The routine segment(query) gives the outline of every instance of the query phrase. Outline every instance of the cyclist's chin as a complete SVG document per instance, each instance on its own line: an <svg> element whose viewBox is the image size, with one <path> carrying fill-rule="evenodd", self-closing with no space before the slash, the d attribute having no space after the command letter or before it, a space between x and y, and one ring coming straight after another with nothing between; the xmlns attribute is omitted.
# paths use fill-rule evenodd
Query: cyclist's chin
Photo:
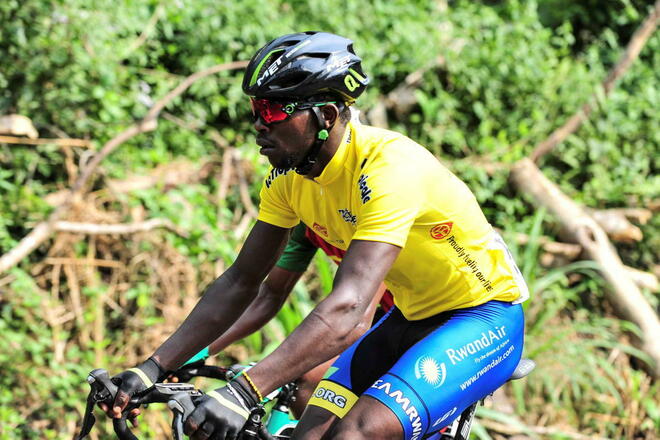
<svg viewBox="0 0 660 440"><path fill-rule="evenodd" d="M267 157L270 164L275 168L286 168L284 169L292 168L295 163L297 163L297 157L294 155L281 154L281 152L275 149L263 149L259 152Z"/></svg>

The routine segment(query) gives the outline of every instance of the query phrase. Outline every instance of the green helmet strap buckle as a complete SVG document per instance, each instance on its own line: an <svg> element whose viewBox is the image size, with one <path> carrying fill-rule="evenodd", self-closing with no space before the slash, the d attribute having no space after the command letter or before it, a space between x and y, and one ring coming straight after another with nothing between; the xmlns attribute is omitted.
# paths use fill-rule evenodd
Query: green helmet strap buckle
<svg viewBox="0 0 660 440"><path fill-rule="evenodd" d="M329 135L328 131L325 129L321 129L317 134L317 138L320 140L324 141L328 139Z"/></svg>

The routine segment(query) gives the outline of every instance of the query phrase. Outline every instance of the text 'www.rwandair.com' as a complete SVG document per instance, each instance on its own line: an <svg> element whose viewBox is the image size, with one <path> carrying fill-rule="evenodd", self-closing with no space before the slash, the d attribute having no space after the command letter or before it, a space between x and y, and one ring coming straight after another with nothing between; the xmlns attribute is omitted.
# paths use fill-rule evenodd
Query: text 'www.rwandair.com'
<svg viewBox="0 0 660 440"><path fill-rule="evenodd" d="M515 347L512 344L506 351L480 370L467 380L460 385L461 390L465 390L482 376L509 356Z"/></svg>

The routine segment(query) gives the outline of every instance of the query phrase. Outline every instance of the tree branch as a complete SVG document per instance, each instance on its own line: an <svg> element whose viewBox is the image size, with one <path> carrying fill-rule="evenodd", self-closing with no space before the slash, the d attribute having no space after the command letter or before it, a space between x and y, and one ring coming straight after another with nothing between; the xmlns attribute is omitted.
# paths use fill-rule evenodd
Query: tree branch
<svg viewBox="0 0 660 440"><path fill-rule="evenodd" d="M560 189L546 178L530 159L523 159L516 163L512 170L511 179L520 192L530 195L536 205L545 207L556 216L571 240L581 245L587 255L601 266L601 273L612 289L606 289L606 296L614 305L621 317L634 323L642 330L642 348L656 364L652 366L655 377L660 377L660 342L657 338L660 333L660 320L624 267L616 251L609 241L606 234L596 221L587 214L584 209L562 193Z"/></svg>
<svg viewBox="0 0 660 440"><path fill-rule="evenodd" d="M125 58L134 51L144 44L151 33L160 19L160 18L163 13L164 9L162 5L158 5L147 23L145 27L137 39L133 41L126 51L123 57Z"/></svg>
<svg viewBox="0 0 660 440"><path fill-rule="evenodd" d="M184 237L188 236L187 232L182 230L174 225L169 219L161 218L156 218L141 222L137 222L125 224L107 224L85 223L62 221L55 222L55 230L62 232L68 232L92 235L123 235L149 231L158 228L165 228L171 230Z"/></svg>
<svg viewBox="0 0 660 440"><path fill-rule="evenodd" d="M35 138L37 139L9 136L4 136L0 135L0 143L30 145L53 145L71 147L76 147L91 148L92 146L90 141L82 139L68 139L54 138L50 139L44 138Z"/></svg>
<svg viewBox="0 0 660 440"><path fill-rule="evenodd" d="M660 15L660 0L656 0L653 8L647 17L633 35L624 53L619 61L611 71L600 87L607 97L613 88L615 83L627 70L635 60L649 38L653 33L657 26ZM564 125L557 129L545 140L538 145L531 154L530 157L536 164L541 157L548 153L567 138L571 134L576 131L581 124L588 118L592 111L599 92L596 92L590 101L583 105Z"/></svg>
<svg viewBox="0 0 660 440"><path fill-rule="evenodd" d="M82 195L84 188L102 161L119 146L129 139L139 134L155 130L157 126L157 119L162 109L174 99L180 95L195 82L210 75L223 71L242 68L248 64L244 60L217 65L195 73L184 79L178 86L168 93L152 107L142 120L129 127L109 141L93 157L84 168L76 181L73 185L70 192L63 202L50 214L48 218L40 223L11 250L0 257L0 273L5 272L34 250L42 243L49 238L55 229L55 223L63 217L73 202Z"/></svg>

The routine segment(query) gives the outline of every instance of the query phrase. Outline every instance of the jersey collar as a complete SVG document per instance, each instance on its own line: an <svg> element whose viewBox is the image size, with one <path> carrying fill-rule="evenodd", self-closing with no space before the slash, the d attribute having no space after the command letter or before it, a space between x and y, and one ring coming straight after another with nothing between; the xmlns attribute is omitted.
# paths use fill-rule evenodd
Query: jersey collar
<svg viewBox="0 0 660 440"><path fill-rule="evenodd" d="M350 147L353 142L354 137L354 129L351 122L347 123L345 132L342 137L339 147L330 161L319 176L314 179L316 182L322 185L327 185L334 181L340 174L344 168Z"/></svg>

